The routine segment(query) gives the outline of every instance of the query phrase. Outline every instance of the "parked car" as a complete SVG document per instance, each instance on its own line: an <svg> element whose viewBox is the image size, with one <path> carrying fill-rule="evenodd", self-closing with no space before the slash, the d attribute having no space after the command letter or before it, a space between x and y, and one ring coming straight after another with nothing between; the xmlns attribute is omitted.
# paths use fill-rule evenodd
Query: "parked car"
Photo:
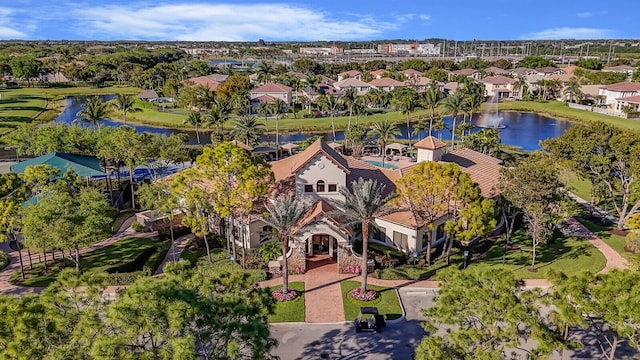
<svg viewBox="0 0 640 360"><path fill-rule="evenodd" d="M354 322L355 330L358 333L362 331L374 331L377 333L381 332L382 328L386 326L386 323L383 315L379 314L377 307L361 307L358 315Z"/></svg>

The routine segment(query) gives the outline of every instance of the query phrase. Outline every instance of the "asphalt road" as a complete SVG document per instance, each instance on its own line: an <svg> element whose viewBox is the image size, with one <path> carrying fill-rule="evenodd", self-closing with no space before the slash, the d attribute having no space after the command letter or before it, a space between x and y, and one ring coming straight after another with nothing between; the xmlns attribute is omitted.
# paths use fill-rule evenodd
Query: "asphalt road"
<svg viewBox="0 0 640 360"><path fill-rule="evenodd" d="M279 344L273 353L283 360L332 359L361 359L365 360L394 359L404 360L411 359L415 348L426 333L420 325L421 320L420 309L433 304L434 290L420 289L400 289L400 295L407 312L405 320L388 324L381 333L369 332L355 333L352 323L336 324L281 324L273 325L271 329L272 336L278 340Z"/></svg>

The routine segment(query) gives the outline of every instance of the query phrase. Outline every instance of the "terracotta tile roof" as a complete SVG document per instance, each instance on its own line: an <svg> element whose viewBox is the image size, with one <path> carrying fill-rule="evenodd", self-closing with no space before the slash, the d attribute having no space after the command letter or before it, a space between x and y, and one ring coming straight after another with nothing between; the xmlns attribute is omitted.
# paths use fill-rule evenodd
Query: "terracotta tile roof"
<svg viewBox="0 0 640 360"><path fill-rule="evenodd" d="M423 73L419 71L412 69L407 69L401 72L407 76L421 76Z"/></svg>
<svg viewBox="0 0 640 360"><path fill-rule="evenodd" d="M321 78L321 82L326 84L331 85L336 82L335 80L323 75L321 75L320 78Z"/></svg>
<svg viewBox="0 0 640 360"><path fill-rule="evenodd" d="M512 69L510 72L513 74L519 75L520 76L529 74L531 72L536 71L532 69L524 67L517 67L519 68Z"/></svg>
<svg viewBox="0 0 640 360"><path fill-rule="evenodd" d="M451 91L455 91L462 86L459 83L455 82L449 82L443 85L444 89Z"/></svg>
<svg viewBox="0 0 640 360"><path fill-rule="evenodd" d="M392 78L382 78L378 79L375 79L369 82L369 85L379 87L400 87L405 86L405 83L399 81Z"/></svg>
<svg viewBox="0 0 640 360"><path fill-rule="evenodd" d="M208 76L202 76L200 77L195 77L187 79L186 82L190 83L194 85L203 85L207 87L212 91L216 91L217 87L222 83L213 79Z"/></svg>
<svg viewBox="0 0 640 360"><path fill-rule="evenodd" d="M403 211L398 211L382 217L382 219L398 224L416 229L422 226L422 221L418 226L418 220L416 215L412 211L407 210Z"/></svg>
<svg viewBox="0 0 640 360"><path fill-rule="evenodd" d="M620 92L627 92L640 91L640 83L638 82L621 82L613 84L609 85L603 86L601 88L606 90Z"/></svg>
<svg viewBox="0 0 640 360"><path fill-rule="evenodd" d="M640 103L640 95L636 95L636 96L625 97L621 98L617 98L616 100L622 101L630 103L634 103L636 104Z"/></svg>
<svg viewBox="0 0 640 360"><path fill-rule="evenodd" d="M599 89L605 85L582 85L581 84L580 89L584 94L588 96L595 97L599 95Z"/></svg>
<svg viewBox="0 0 640 360"><path fill-rule="evenodd" d="M381 168L350 156L344 156L347 162L350 170L347 180L348 184L350 184L359 178L368 179L374 179L385 185L385 195L395 192L395 181L401 177L400 170L386 169Z"/></svg>
<svg viewBox="0 0 640 360"><path fill-rule="evenodd" d="M493 76L485 77L479 81L483 83L495 85L512 84L516 82L516 80L502 75L497 75Z"/></svg>
<svg viewBox="0 0 640 360"><path fill-rule="evenodd" d="M470 68L464 68L466 69L462 69L453 71L451 72L457 75L464 75L468 76L473 74L478 73L478 70Z"/></svg>
<svg viewBox="0 0 640 360"><path fill-rule="evenodd" d="M341 231L349 235L353 235L351 229L342 225L347 222L346 218L338 212L337 213L336 208L326 201L321 199L312 204L308 211L300 220L294 229L294 233L300 230L305 226L312 224L322 218L324 218L329 221Z"/></svg>
<svg viewBox="0 0 640 360"><path fill-rule="evenodd" d="M552 67L543 67L541 68L536 69L536 70L538 73L549 74L559 71L565 72L564 71L564 70L558 68Z"/></svg>
<svg viewBox="0 0 640 360"><path fill-rule="evenodd" d="M287 93L292 91L292 88L288 86L282 84L274 83L268 83L255 89L250 90L250 93Z"/></svg>
<svg viewBox="0 0 640 360"><path fill-rule="evenodd" d="M257 100L260 102L268 103L272 103L276 98L271 96L267 94L263 94L265 95L262 95L253 99L252 100L252 101Z"/></svg>
<svg viewBox="0 0 640 360"><path fill-rule="evenodd" d="M622 64L624 65L620 65L611 67L607 67L601 70L606 71L634 71L637 69L631 66L627 65Z"/></svg>
<svg viewBox="0 0 640 360"><path fill-rule="evenodd" d="M564 83L571 81L576 79L573 75L568 73L563 73L565 74L553 74L548 77L550 79L556 79Z"/></svg>
<svg viewBox="0 0 640 360"><path fill-rule="evenodd" d="M562 68L562 70L566 72L565 73L569 74L573 74L574 71L580 67L573 65L569 65Z"/></svg>
<svg viewBox="0 0 640 360"><path fill-rule="evenodd" d="M487 73L491 73L495 75L502 75L511 73L507 70L502 69L494 66L492 66L485 69L486 74Z"/></svg>
<svg viewBox="0 0 640 360"><path fill-rule="evenodd" d="M377 69L379 70L370 71L370 74L374 76L381 76L388 72L387 70L383 69Z"/></svg>
<svg viewBox="0 0 640 360"><path fill-rule="evenodd" d="M430 150L435 150L446 146L446 144L440 140L432 136L429 136L425 138L414 144L415 147Z"/></svg>
<svg viewBox="0 0 640 360"><path fill-rule="evenodd" d="M156 91L152 89L144 89L146 90L142 90L138 96L141 99L156 99L159 97Z"/></svg>
<svg viewBox="0 0 640 360"><path fill-rule="evenodd" d="M318 139L305 150L297 154L278 161L272 162L271 167L276 181L292 176L305 165L313 159L319 154L322 154L348 174L350 173L348 161L334 150L325 142L321 139Z"/></svg>
<svg viewBox="0 0 640 360"><path fill-rule="evenodd" d="M348 78L334 83L333 86L337 88L352 87L372 87L369 84L354 78Z"/></svg>
<svg viewBox="0 0 640 360"><path fill-rule="evenodd" d="M305 80L309 77L308 76L302 73L294 71L290 71L286 73L295 77L296 77L301 80Z"/></svg>
<svg viewBox="0 0 640 360"><path fill-rule="evenodd" d="M250 151L250 152L254 150L254 148L243 143L243 142L236 140L232 140L231 143L232 143L238 147L239 147L245 150Z"/></svg>
<svg viewBox="0 0 640 360"><path fill-rule="evenodd" d="M461 170L468 173L473 181L478 183L483 197L492 198L498 194L497 186L499 179L500 169L503 167L500 165L501 160L492 157L475 151L470 149L461 149L442 155L442 161L459 164Z"/></svg>
<svg viewBox="0 0 640 360"><path fill-rule="evenodd" d="M337 75L341 77L347 76L352 77L362 74L361 73L361 72L356 70L351 70L343 72L342 72Z"/></svg>

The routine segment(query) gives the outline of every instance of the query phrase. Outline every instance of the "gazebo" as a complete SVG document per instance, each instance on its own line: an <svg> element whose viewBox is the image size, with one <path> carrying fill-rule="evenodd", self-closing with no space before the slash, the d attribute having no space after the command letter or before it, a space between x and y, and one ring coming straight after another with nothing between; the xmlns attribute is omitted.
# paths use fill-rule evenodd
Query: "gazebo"
<svg viewBox="0 0 640 360"><path fill-rule="evenodd" d="M292 143L288 143L281 146L280 146L282 149L287 151L290 155L293 155L295 150L297 150L301 147L300 146Z"/></svg>
<svg viewBox="0 0 640 360"><path fill-rule="evenodd" d="M390 151L388 150L397 151L401 156L403 152L406 152L406 150L408 147L409 146L405 145L398 143L393 143L385 146L385 152L386 152Z"/></svg>

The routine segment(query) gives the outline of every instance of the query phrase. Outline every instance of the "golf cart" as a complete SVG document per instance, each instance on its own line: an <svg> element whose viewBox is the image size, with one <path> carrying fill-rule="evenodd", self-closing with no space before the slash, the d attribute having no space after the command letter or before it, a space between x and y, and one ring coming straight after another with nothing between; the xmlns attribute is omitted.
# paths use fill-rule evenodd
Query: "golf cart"
<svg viewBox="0 0 640 360"><path fill-rule="evenodd" d="M382 328L386 326L386 323L383 315L378 314L378 309L375 307L360 307L360 311L354 323L355 327L355 331L358 333L362 331L374 331L377 333L381 332Z"/></svg>

